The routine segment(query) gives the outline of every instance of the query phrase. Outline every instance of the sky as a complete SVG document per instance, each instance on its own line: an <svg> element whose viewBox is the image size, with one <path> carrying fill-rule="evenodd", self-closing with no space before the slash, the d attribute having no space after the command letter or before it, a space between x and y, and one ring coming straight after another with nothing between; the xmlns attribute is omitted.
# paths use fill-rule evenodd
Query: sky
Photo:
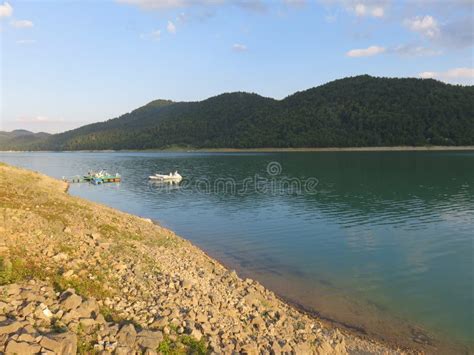
<svg viewBox="0 0 474 355"><path fill-rule="evenodd" d="M271 0L162 0L6 1L0 0L0 130L24 129L56 133L75 128L88 123L107 120L128 112L158 98L179 101L198 101L224 92L245 91L279 99L294 93L344 77L365 74L376 76L432 78L453 84L474 85L474 0Z"/></svg>

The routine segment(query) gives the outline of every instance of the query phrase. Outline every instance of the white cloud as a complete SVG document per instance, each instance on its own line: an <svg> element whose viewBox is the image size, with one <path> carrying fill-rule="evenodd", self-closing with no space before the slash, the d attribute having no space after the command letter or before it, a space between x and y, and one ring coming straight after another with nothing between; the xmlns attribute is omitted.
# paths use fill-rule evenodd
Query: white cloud
<svg viewBox="0 0 474 355"><path fill-rule="evenodd" d="M30 28L34 26L33 22L29 20L14 20L10 22L11 25L16 28Z"/></svg>
<svg viewBox="0 0 474 355"><path fill-rule="evenodd" d="M442 54L442 51L438 49L430 48L414 44L406 44L404 45L400 45L396 47L390 49L389 52L394 53L405 56L434 56Z"/></svg>
<svg viewBox="0 0 474 355"><path fill-rule="evenodd" d="M474 84L474 68L461 67L459 68L455 68L445 71L438 72L428 71L422 72L418 74L419 77L425 79L436 79L450 83L469 84L471 85Z"/></svg>
<svg viewBox="0 0 474 355"><path fill-rule="evenodd" d="M427 15L422 17L418 16L411 19L404 20L405 25L412 31L417 32L426 37L431 38L437 37L439 35L440 31L437 21L431 16Z"/></svg>
<svg viewBox="0 0 474 355"><path fill-rule="evenodd" d="M364 57L377 55L382 53L385 52L386 48L378 46L370 46L370 47L363 49L355 49L351 50L346 53L346 56L353 57Z"/></svg>
<svg viewBox="0 0 474 355"><path fill-rule="evenodd" d="M168 21L167 27L167 31L172 34L175 34L176 32L176 28L175 24L171 21Z"/></svg>
<svg viewBox="0 0 474 355"><path fill-rule="evenodd" d="M347 11L359 17L370 17L381 18L385 16L386 10L390 4L390 0L319 0L321 3L329 5L339 5Z"/></svg>
<svg viewBox="0 0 474 355"><path fill-rule="evenodd" d="M374 17L383 17L385 13L385 9L382 7L378 6L371 9L371 15Z"/></svg>
<svg viewBox="0 0 474 355"><path fill-rule="evenodd" d="M237 52L243 52L248 50L246 49L248 49L246 45L237 43L232 46L232 49Z"/></svg>
<svg viewBox="0 0 474 355"><path fill-rule="evenodd" d="M17 40L16 43L19 44L23 45L32 44L36 43L36 40L28 39L23 39L21 40Z"/></svg>
<svg viewBox="0 0 474 355"><path fill-rule="evenodd" d="M0 18L5 17L9 17L11 16L13 12L13 8L12 7L8 2L4 2L3 5L0 5Z"/></svg>

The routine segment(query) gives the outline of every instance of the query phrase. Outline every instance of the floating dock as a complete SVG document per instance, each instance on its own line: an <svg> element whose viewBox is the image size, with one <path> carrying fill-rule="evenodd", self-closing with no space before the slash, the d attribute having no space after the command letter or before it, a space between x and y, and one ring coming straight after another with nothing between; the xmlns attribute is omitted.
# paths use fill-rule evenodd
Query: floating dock
<svg viewBox="0 0 474 355"><path fill-rule="evenodd" d="M95 185L106 183L114 183L121 182L121 178L120 174L111 175L103 172L98 173L90 173L87 175L82 176L78 175L70 177L63 177L62 180L69 183L91 183Z"/></svg>

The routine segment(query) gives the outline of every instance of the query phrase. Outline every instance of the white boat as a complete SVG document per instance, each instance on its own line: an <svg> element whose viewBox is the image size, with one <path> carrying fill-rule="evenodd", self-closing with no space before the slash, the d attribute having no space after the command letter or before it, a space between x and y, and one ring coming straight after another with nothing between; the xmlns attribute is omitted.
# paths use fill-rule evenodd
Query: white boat
<svg viewBox="0 0 474 355"><path fill-rule="evenodd" d="M183 178L176 170L174 173L170 173L167 175L161 174L157 174L150 176L149 177L150 180L167 181L176 182L180 182Z"/></svg>

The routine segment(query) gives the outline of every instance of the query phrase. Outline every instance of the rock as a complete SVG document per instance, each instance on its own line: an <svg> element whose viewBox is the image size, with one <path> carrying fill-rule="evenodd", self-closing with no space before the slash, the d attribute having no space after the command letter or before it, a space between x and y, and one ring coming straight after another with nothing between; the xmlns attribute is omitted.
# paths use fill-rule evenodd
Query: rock
<svg viewBox="0 0 474 355"><path fill-rule="evenodd" d="M260 300L260 296L257 294L253 292L250 292L243 298L246 303L250 306L256 306L260 305L261 301Z"/></svg>
<svg viewBox="0 0 474 355"><path fill-rule="evenodd" d="M144 355L157 355L157 352L153 349L148 348L144 351Z"/></svg>
<svg viewBox="0 0 474 355"><path fill-rule="evenodd" d="M87 330L89 330L98 324L96 322L94 319L90 318L80 318L79 323Z"/></svg>
<svg viewBox="0 0 474 355"><path fill-rule="evenodd" d="M68 259L68 255L65 253L59 253L52 257L53 260L57 262L62 261L64 261Z"/></svg>
<svg viewBox="0 0 474 355"><path fill-rule="evenodd" d="M298 354L310 354L312 353L312 349L310 344L308 343L299 343L301 344L297 344L294 348L295 353Z"/></svg>
<svg viewBox="0 0 474 355"><path fill-rule="evenodd" d="M203 335L202 335L201 331L195 328L194 328L191 333L190 335L196 339L198 341L200 341Z"/></svg>
<svg viewBox="0 0 474 355"><path fill-rule="evenodd" d="M194 283L195 282L191 279L185 279L181 281L181 287L185 289L191 289L193 287Z"/></svg>
<svg viewBox="0 0 474 355"><path fill-rule="evenodd" d="M281 353L281 347L277 341L274 341L272 344L271 350L271 354L274 355L280 355Z"/></svg>
<svg viewBox="0 0 474 355"><path fill-rule="evenodd" d="M136 339L136 331L133 325L134 324L126 324L121 328L116 336L117 341L122 345L125 345L134 344Z"/></svg>
<svg viewBox="0 0 474 355"><path fill-rule="evenodd" d="M33 354L37 353L41 350L41 346L37 344L33 343L23 342L19 342L15 340L10 340L7 344L5 350L5 354Z"/></svg>
<svg viewBox="0 0 474 355"><path fill-rule="evenodd" d="M248 345L244 345L241 350L241 353L247 355L258 355L259 353L258 348L256 344L246 344Z"/></svg>
<svg viewBox="0 0 474 355"><path fill-rule="evenodd" d="M101 236L100 233L94 232L95 233L91 233L90 237L94 240L96 240L100 239Z"/></svg>
<svg viewBox="0 0 474 355"><path fill-rule="evenodd" d="M316 349L316 354L319 355L323 355L335 353L331 345L327 341L323 341Z"/></svg>
<svg viewBox="0 0 474 355"><path fill-rule="evenodd" d="M74 273L74 271L73 270L69 270L65 272L61 275L65 278L70 278Z"/></svg>
<svg viewBox="0 0 474 355"><path fill-rule="evenodd" d="M17 284L11 284L7 286L6 293L8 296L12 296L17 295L21 292L21 287Z"/></svg>
<svg viewBox="0 0 474 355"><path fill-rule="evenodd" d="M49 319L53 317L53 314L47 306L43 304L41 304L40 307L42 308L42 312L45 317Z"/></svg>
<svg viewBox="0 0 474 355"><path fill-rule="evenodd" d="M125 346L121 346L116 348L114 354L117 355L131 355L135 353L129 348Z"/></svg>
<svg viewBox="0 0 474 355"><path fill-rule="evenodd" d="M67 291L62 295L61 300L61 305L67 310L73 310L77 308L82 302L82 297L70 291Z"/></svg>
<svg viewBox="0 0 474 355"><path fill-rule="evenodd" d="M160 343L163 339L163 333L160 331L143 330L138 333L136 340L136 343L143 348L147 348L154 349L158 347Z"/></svg>
<svg viewBox="0 0 474 355"><path fill-rule="evenodd" d="M74 333L68 332L67 333L51 334L42 337L40 344L42 347L47 349L57 354L67 355L70 354L75 354L77 351L77 337Z"/></svg>
<svg viewBox="0 0 474 355"><path fill-rule="evenodd" d="M99 313L99 306L96 300L94 299L89 299L82 303L76 310L76 311L79 315L79 317L83 318L96 317Z"/></svg>
<svg viewBox="0 0 474 355"><path fill-rule="evenodd" d="M27 342L32 343L36 342L35 337L34 338L31 334L25 333L24 333L20 335L19 336L16 340L20 342Z"/></svg>
<svg viewBox="0 0 474 355"><path fill-rule="evenodd" d="M16 332L21 328L22 328L24 324L18 321L14 321L9 323L0 325L0 335L7 334L11 334Z"/></svg>
<svg viewBox="0 0 474 355"><path fill-rule="evenodd" d="M56 353L60 353L60 352L62 348L61 344L57 341L47 336L43 336L40 341L39 343L42 347L47 349Z"/></svg>
<svg viewBox="0 0 474 355"><path fill-rule="evenodd" d="M66 324L74 320L76 320L79 318L79 314L74 310L70 310L70 311L63 314L62 319L61 317L62 322L66 323Z"/></svg>

